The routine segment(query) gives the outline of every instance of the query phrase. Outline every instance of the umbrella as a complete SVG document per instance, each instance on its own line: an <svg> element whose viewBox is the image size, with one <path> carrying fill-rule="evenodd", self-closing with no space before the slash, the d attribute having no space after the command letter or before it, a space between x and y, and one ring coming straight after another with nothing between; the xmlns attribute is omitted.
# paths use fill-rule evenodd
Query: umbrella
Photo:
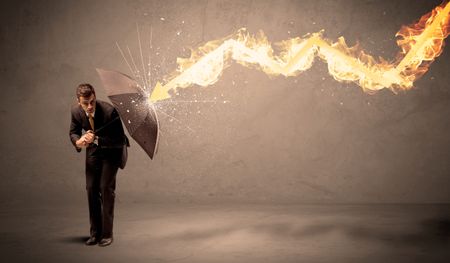
<svg viewBox="0 0 450 263"><path fill-rule="evenodd" d="M99 75L107 95L114 106L117 110L124 124L132 138L141 146L152 160L157 150L159 125L156 113L154 107L148 102L148 98L142 91L135 80L128 76L119 72L100 69L96 69Z"/></svg>

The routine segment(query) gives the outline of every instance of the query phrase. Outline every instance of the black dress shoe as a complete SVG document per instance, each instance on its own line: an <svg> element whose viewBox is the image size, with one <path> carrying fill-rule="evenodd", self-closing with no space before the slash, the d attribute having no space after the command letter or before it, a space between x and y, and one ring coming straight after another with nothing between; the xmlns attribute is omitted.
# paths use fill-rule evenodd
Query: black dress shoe
<svg viewBox="0 0 450 263"><path fill-rule="evenodd" d="M113 241L113 240L112 236L111 238L102 238L99 243L99 246L103 247L111 245Z"/></svg>
<svg viewBox="0 0 450 263"><path fill-rule="evenodd" d="M98 239L94 236L93 237L91 236L85 243L85 245L90 246L94 245L98 243Z"/></svg>

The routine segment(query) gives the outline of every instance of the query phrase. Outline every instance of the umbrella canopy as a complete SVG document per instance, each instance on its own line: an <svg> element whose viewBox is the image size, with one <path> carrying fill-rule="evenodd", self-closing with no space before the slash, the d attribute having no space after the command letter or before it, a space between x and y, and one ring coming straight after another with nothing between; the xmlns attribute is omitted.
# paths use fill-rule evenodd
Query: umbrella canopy
<svg viewBox="0 0 450 263"><path fill-rule="evenodd" d="M141 146L152 160L157 150L159 125L156 113L153 106L149 104L147 96L142 92L135 80L128 76L119 72L97 69L99 75L107 95L114 106L118 111L121 118L131 137Z"/></svg>

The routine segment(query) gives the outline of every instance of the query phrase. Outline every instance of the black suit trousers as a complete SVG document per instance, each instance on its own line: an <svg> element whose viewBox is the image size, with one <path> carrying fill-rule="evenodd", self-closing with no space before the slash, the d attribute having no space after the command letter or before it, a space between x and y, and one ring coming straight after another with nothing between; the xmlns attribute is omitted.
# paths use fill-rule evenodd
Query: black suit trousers
<svg viewBox="0 0 450 263"><path fill-rule="evenodd" d="M86 185L89 208L90 226L90 235L99 237L108 238L112 237L113 233L114 206L115 200L116 175L119 167L117 159L122 150L120 149L98 149L93 146L87 148L86 155Z"/></svg>

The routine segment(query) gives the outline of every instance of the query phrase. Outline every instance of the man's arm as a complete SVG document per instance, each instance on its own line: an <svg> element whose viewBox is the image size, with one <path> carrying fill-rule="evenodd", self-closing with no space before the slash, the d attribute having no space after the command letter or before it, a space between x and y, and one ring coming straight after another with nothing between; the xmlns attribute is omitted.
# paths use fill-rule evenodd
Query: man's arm
<svg viewBox="0 0 450 263"><path fill-rule="evenodd" d="M78 153L79 152L80 152L82 147L86 147L94 140L94 136L92 132L89 132L82 136L81 134L82 132L82 126L80 122L76 117L76 111L72 108L71 115L71 122L69 135L72 143L75 147Z"/></svg>

